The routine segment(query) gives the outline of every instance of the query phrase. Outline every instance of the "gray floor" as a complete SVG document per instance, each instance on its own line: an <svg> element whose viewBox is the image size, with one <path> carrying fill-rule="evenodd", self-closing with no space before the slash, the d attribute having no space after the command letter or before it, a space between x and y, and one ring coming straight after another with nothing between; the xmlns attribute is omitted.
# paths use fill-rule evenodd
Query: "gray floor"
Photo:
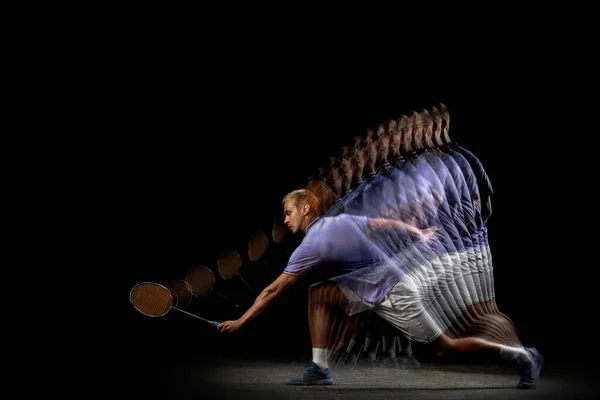
<svg viewBox="0 0 600 400"><path fill-rule="evenodd" d="M144 399L155 396L165 399L170 398L235 399L239 398L292 399L380 398L425 399L519 399L532 398L547 399L600 398L600 392L597 388L595 371L588 370L575 370L569 366L548 367L543 370L539 387L534 390L519 390L515 388L519 378L513 368L501 366L435 364L423 363L421 369L412 370L392 369L380 367L344 368L333 370L334 386L310 387L287 386L283 382L286 377L300 373L305 365L298 362L273 362L246 360L221 360L216 362L199 365L173 365L151 378L147 376L137 381L138 395L141 384L146 389Z"/></svg>

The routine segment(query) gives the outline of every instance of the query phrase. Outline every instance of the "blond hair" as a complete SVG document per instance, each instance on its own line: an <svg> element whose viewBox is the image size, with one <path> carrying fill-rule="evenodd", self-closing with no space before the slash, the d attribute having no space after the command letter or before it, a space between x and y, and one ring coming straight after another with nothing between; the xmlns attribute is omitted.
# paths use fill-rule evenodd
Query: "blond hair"
<svg viewBox="0 0 600 400"><path fill-rule="evenodd" d="M289 201L294 207L300 207L306 203L309 205L310 209L309 213L312 213L316 216L320 216L335 202L336 196L326 184L317 180L313 180L308 183L307 188L294 190L285 195L282 201L282 205Z"/></svg>

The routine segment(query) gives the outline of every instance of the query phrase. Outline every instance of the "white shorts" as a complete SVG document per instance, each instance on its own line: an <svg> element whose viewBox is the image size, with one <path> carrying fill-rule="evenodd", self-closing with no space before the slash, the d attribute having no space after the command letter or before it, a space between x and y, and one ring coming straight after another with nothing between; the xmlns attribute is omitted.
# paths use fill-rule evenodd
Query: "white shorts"
<svg viewBox="0 0 600 400"><path fill-rule="evenodd" d="M406 336L410 340L422 343L428 343L439 337L443 332L442 327L438 326L430 314L425 308L417 286L413 279L409 276L405 276L402 280L395 285L385 297L382 303L373 308L373 311L389 323L403 332Z"/></svg>

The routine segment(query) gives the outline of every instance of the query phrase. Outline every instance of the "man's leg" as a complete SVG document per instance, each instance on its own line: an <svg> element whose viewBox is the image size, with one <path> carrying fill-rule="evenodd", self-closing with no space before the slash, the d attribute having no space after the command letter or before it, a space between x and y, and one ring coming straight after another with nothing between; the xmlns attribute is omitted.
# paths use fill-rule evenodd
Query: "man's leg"
<svg viewBox="0 0 600 400"><path fill-rule="evenodd" d="M366 327L366 336L364 341L364 345L356 360L356 365L364 367L368 367L375 366L376 363L377 353L381 346L382 328L384 321L376 314L369 311L368 323Z"/></svg>
<svg viewBox="0 0 600 400"><path fill-rule="evenodd" d="M381 366L388 368L399 368L402 366L398 363L397 356L397 349L398 341L397 343L398 330L393 326L385 321L384 321L382 325L381 355L379 359Z"/></svg>
<svg viewBox="0 0 600 400"><path fill-rule="evenodd" d="M286 383L296 385L329 385L333 383L330 373L328 362L328 343L330 339L331 331L331 322L338 308L341 307L345 308L347 304L347 300L335 283L326 281L309 287L308 316L309 328L312 346L312 359L309 364L300 375L286 379Z"/></svg>
<svg viewBox="0 0 600 400"><path fill-rule="evenodd" d="M313 352L313 361L322 368L328 368L328 353L330 340L339 324L344 319L340 317L339 310L343 311L348 303L346 298L338 288L336 284L332 282L324 282L319 284L311 286L309 290L308 315L309 328Z"/></svg>
<svg viewBox="0 0 600 400"><path fill-rule="evenodd" d="M514 360L517 365L517 371L521 378L517 386L520 389L531 389L536 387L543 364L543 358L535 348L525 348L521 345L505 345L492 340L477 336L472 336L457 338L452 338L445 333L440 333L438 337L432 341L439 355L448 355L453 353L478 351L490 353L501 359L505 359ZM431 338L433 333L438 328L429 316L427 312L424 312L414 320L416 320L414 326L418 326L423 333L423 338ZM421 335L417 332L415 332L415 339Z"/></svg>
<svg viewBox="0 0 600 400"><path fill-rule="evenodd" d="M350 340L342 359L339 364L341 365L348 364L352 366L356 366L359 358L361 355L365 346L365 342L367 338L370 320L373 313L369 312L361 312L350 317L352 322L351 323L353 330ZM354 350L358 345L358 348L355 352Z"/></svg>
<svg viewBox="0 0 600 400"><path fill-rule="evenodd" d="M519 345L515 346L508 346L495 341L476 336L465 336L458 338L452 338L444 332L436 323L427 310L423 307L415 282L409 278L405 278L390 291L383 302L374 309L382 318L395 326L405 333L408 339L424 343L434 343L440 354L456 352L479 351L486 351L495 353L502 359L508 359L515 360L518 366L517 371L521 378L517 387L521 389L527 389L536 387L543 362L542 356L533 348L525 348Z"/></svg>
<svg viewBox="0 0 600 400"><path fill-rule="evenodd" d="M413 352L412 341L403 334L398 330L398 336L396 337L398 345L398 355L397 359L398 363L401 368L410 369L416 369L421 368L421 364L416 358Z"/></svg>
<svg viewBox="0 0 600 400"><path fill-rule="evenodd" d="M521 346L508 346L501 344L479 337L474 336L454 339L442 333L433 343L441 354L447 354L457 352L485 351L494 354L501 359L515 360L517 364L517 370L521 378L517 388L522 389L530 389L536 387L539 379L539 375L543 364L543 358L535 348L525 348Z"/></svg>
<svg viewBox="0 0 600 400"><path fill-rule="evenodd" d="M334 337L329 343L329 348L333 350L330 359L330 365L337 367L344 365L348 357L354 350L357 346L357 340L364 339L366 328L366 317L369 313L365 312L352 315L348 315L344 309L340 307L337 312L340 321L337 332ZM362 351L362 346L358 352Z"/></svg>

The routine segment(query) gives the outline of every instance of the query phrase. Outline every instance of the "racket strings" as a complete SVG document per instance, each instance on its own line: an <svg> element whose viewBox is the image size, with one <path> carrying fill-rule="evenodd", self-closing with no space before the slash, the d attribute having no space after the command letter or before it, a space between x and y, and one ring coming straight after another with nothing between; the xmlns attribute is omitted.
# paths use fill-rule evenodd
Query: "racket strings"
<svg viewBox="0 0 600 400"><path fill-rule="evenodd" d="M208 295L211 291L214 285L215 281L214 275L211 270L206 267L198 267L190 271L186 277L185 280L191 288L194 295L204 297Z"/></svg>
<svg viewBox="0 0 600 400"><path fill-rule="evenodd" d="M190 304L191 298L191 289L188 283L184 281L180 280L172 280L167 286L173 298L177 297L178 301L178 307L185 307Z"/></svg>
<svg viewBox="0 0 600 400"><path fill-rule="evenodd" d="M249 258L253 261L258 261L267 249L268 245L268 240L265 234L260 230L253 233L250 238L248 245L248 252Z"/></svg>
<svg viewBox="0 0 600 400"><path fill-rule="evenodd" d="M276 222L273 224L272 235L273 241L277 244L281 243L285 237L287 233L287 228L281 224L280 224Z"/></svg>
<svg viewBox="0 0 600 400"><path fill-rule="evenodd" d="M219 272L220 272L224 279L232 279L236 274L241 265L241 259L237 252L233 251L229 251L220 256L218 263Z"/></svg>
<svg viewBox="0 0 600 400"><path fill-rule="evenodd" d="M149 283L143 283L135 286L130 296L131 302L136 309L141 312L148 315L158 317L166 314L170 309L172 305L172 298L169 290L161 286Z"/></svg>

